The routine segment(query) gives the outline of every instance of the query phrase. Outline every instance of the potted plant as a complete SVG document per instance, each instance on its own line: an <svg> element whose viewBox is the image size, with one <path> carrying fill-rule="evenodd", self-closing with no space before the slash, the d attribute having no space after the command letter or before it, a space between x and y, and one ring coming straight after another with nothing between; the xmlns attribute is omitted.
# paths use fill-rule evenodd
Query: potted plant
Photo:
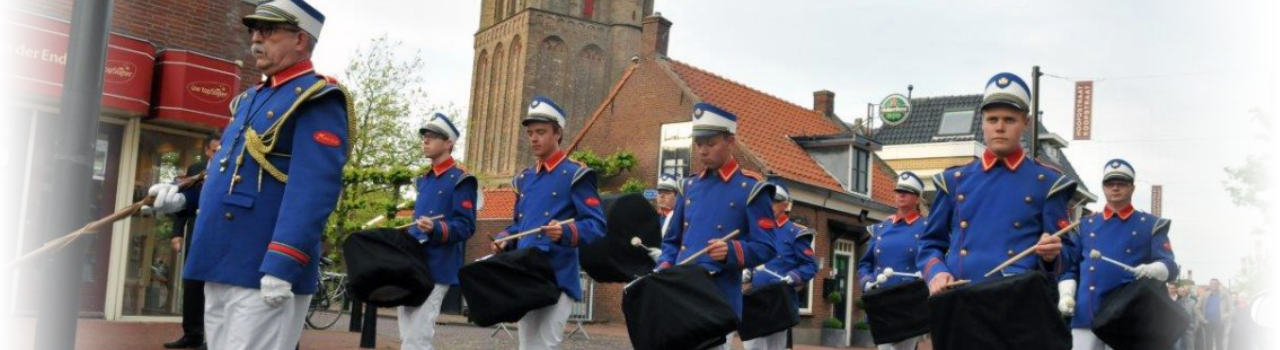
<svg viewBox="0 0 1280 350"><path fill-rule="evenodd" d="M820 343L824 347L846 347L848 338L842 321L833 316L823 321ZM826 296L830 306L840 305L843 300L842 294L836 290Z"/></svg>
<svg viewBox="0 0 1280 350"><path fill-rule="evenodd" d="M851 346L858 347L875 347L874 341L869 329L869 324L865 321L860 321L854 324L851 343Z"/></svg>

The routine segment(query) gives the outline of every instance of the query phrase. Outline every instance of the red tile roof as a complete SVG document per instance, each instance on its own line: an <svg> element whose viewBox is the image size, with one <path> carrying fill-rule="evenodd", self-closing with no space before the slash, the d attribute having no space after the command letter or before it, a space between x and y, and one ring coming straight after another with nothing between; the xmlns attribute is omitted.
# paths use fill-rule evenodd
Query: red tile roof
<svg viewBox="0 0 1280 350"><path fill-rule="evenodd" d="M513 189L509 188L492 188L483 190L484 201L484 205L480 212L477 213L477 220L511 220L514 210L516 199L516 195Z"/></svg>
<svg viewBox="0 0 1280 350"><path fill-rule="evenodd" d="M845 131L819 112L800 106L682 62L672 60L671 68L687 85L691 91L705 102L711 103L739 116L738 134L747 151L760 158L767 168L785 178L840 192L846 192L838 181L815 161L797 144L789 137L800 136L837 134Z"/></svg>

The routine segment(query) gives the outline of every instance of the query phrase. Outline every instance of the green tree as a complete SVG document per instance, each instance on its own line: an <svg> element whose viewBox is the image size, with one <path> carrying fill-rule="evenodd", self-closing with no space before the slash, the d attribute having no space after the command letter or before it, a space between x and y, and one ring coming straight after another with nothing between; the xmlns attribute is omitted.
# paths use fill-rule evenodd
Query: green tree
<svg viewBox="0 0 1280 350"><path fill-rule="evenodd" d="M1249 256L1247 266L1244 270L1235 276L1235 285L1231 286L1237 291L1248 292L1250 296L1258 295L1258 292L1271 288L1276 287L1276 277L1274 271L1269 272L1259 264L1253 261L1253 256Z"/></svg>
<svg viewBox="0 0 1280 350"><path fill-rule="evenodd" d="M1272 149L1259 154L1249 155L1244 157L1244 165L1235 168L1225 167L1226 175L1235 182L1222 182L1231 196L1231 202L1238 206L1247 206L1258 210L1262 215L1262 226L1253 227L1253 235L1267 235L1276 236L1276 201L1274 193L1276 189L1276 117L1259 106L1255 106L1249 112L1253 113L1253 119L1262 127L1262 131L1253 136L1254 140L1266 142Z"/></svg>

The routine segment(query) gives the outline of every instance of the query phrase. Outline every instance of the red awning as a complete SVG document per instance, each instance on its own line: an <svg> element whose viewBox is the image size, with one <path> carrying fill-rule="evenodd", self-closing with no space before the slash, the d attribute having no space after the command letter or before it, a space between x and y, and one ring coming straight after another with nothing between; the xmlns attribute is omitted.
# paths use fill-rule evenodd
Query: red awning
<svg viewBox="0 0 1280 350"><path fill-rule="evenodd" d="M17 15L4 19L4 27L16 41L9 50L14 56L16 69L9 70L9 75L22 90L30 91L44 97L61 98L68 51L70 23L64 21L25 12L17 12ZM110 33L104 76L104 93L102 101L104 107L118 110L130 115L145 115L149 111L156 47L147 41L118 34Z"/></svg>
<svg viewBox="0 0 1280 350"><path fill-rule="evenodd" d="M157 90L151 117L161 120L196 124L218 128L225 127L231 118L229 104L232 98L236 96L239 83L239 68L232 62L185 50L166 50L161 52L157 67Z"/></svg>

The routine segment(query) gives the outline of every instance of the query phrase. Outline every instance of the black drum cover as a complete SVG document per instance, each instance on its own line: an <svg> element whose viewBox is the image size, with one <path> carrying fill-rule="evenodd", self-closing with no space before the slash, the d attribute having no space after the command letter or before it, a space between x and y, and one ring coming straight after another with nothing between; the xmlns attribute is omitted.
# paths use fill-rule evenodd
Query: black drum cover
<svg viewBox="0 0 1280 350"><path fill-rule="evenodd" d="M344 256L349 277L350 291L355 298L378 307L419 306L425 302L434 287L426 262L426 257L423 245L405 231L391 228L382 228L359 231L347 237L343 245Z"/></svg>
<svg viewBox="0 0 1280 350"><path fill-rule="evenodd" d="M623 308L630 340L635 350L654 350L705 349L725 343L727 336L738 328L738 316L725 299L707 271L699 265L681 265L665 269L636 281L623 290Z"/></svg>
<svg viewBox="0 0 1280 350"><path fill-rule="evenodd" d="M929 291L927 286L922 280L918 280L888 288L875 289L867 292L862 297L867 315L870 331L876 344L887 344L894 343L929 332L929 310L927 306Z"/></svg>
<svg viewBox="0 0 1280 350"><path fill-rule="evenodd" d="M645 246L651 248L661 248L661 221L652 204L640 194L633 193L617 196L605 197L603 202L607 225L605 236L589 245L579 248L579 261L582 268L594 281L606 283L624 283L629 282L652 271L656 266L646 249L630 245L632 237L639 237Z"/></svg>
<svg viewBox="0 0 1280 350"><path fill-rule="evenodd" d="M762 287L749 289L743 296L743 315L741 324L738 330L738 336L744 341L766 336L786 330L798 324L800 320L797 307L794 303L794 289L786 283L773 283Z"/></svg>
<svg viewBox="0 0 1280 350"><path fill-rule="evenodd" d="M556 304L560 297L561 292L556 283L554 273L546 256L536 249L527 248L497 254L482 260L464 265L459 272L459 277L462 294L470 310L468 317L470 322L483 327L519 321L527 312Z"/></svg>
<svg viewBox="0 0 1280 350"><path fill-rule="evenodd" d="M1101 306L1093 318L1092 329L1095 335L1112 349L1121 350L1169 349L1184 334L1191 319L1177 303L1170 299L1163 282L1146 279L1139 279L1109 292L1103 297Z"/></svg>
<svg viewBox="0 0 1280 350"><path fill-rule="evenodd" d="M1035 271L1012 276L997 277L978 283L973 283L929 297L930 322L934 349L941 350L974 349L1025 349L1066 350L1071 348L1072 340L1068 326L1061 317L1057 309L1057 293L1051 282L1043 272Z"/></svg>

